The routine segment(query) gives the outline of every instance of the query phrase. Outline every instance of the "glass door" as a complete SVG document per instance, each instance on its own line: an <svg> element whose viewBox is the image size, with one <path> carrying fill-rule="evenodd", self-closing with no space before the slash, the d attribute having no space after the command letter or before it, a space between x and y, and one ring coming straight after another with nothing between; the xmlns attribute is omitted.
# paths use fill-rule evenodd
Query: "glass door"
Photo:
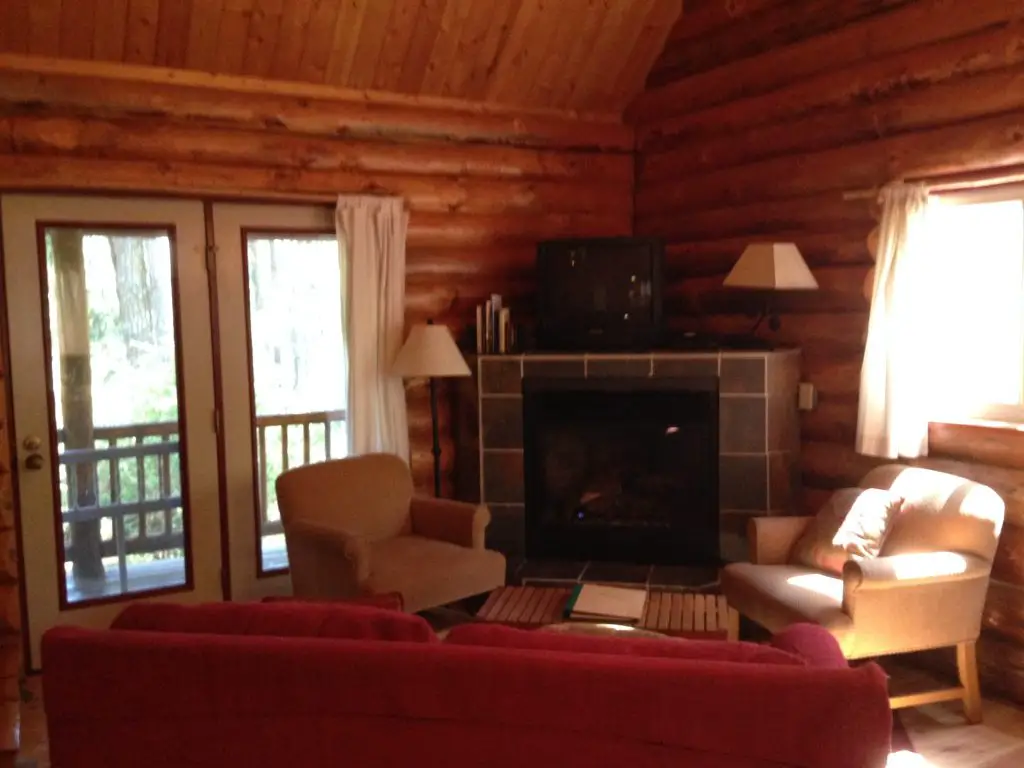
<svg viewBox="0 0 1024 768"><path fill-rule="evenodd" d="M217 306L222 380L232 599L243 600L288 592L287 558L275 487L277 476L293 467L345 456L347 447L346 414L347 369L342 329L344 273L334 230L332 211L329 207L214 204L213 213L216 260Z"/></svg>
<svg viewBox="0 0 1024 768"><path fill-rule="evenodd" d="M209 299L203 208L200 202L29 196L2 197L4 265L10 344L24 565L32 668L38 668L41 633L56 623L106 626L126 601L145 597L181 601L218 600L221 596L221 541Z"/></svg>

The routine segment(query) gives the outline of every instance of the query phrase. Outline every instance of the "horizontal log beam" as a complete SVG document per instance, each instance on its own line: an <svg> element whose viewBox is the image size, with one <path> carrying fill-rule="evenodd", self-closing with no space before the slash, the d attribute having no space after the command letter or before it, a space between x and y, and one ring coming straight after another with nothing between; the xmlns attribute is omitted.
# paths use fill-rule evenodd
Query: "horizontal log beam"
<svg viewBox="0 0 1024 768"><path fill-rule="evenodd" d="M900 134L1007 113L1024 108L1024 63L968 77L961 76L922 89L905 92L888 91L883 98L845 108L791 117L778 122L758 123L741 132L710 136L703 140L673 142L676 146L649 156L644 181L653 183L703 172L750 164L768 158L814 152L889 137Z"/></svg>
<svg viewBox="0 0 1024 768"><path fill-rule="evenodd" d="M446 142L401 143L294 135L281 130L224 128L166 119L136 116L106 119L77 115L47 115L21 107L0 104L0 152L11 154L55 154L137 160L182 161L355 172L465 177L585 180L600 184L630 186L633 174L633 161L628 155L596 152L587 153Z"/></svg>
<svg viewBox="0 0 1024 768"><path fill-rule="evenodd" d="M922 178L983 167L989 168L1024 163L1024 112L1024 107L1016 112L822 151L775 158L740 167L689 176L683 180L643 185L638 189L636 206L641 215L686 209L699 209L825 194L841 195L845 190L872 188L900 178Z"/></svg>
<svg viewBox="0 0 1024 768"><path fill-rule="evenodd" d="M1004 41L1015 38L1012 22L1024 17L1024 4L1019 0L994 0L952 8L948 0L916 2L790 46L773 49L761 55L645 92L634 103L627 116L638 128L637 140L644 149L653 137L700 129L711 135L716 129L732 132L760 121L779 119L771 110L773 104L804 104L804 110L839 105L870 97L887 84L905 89L908 82L919 83L923 75L915 62L945 59L948 64L967 68L980 65L970 57L999 59L1013 51L983 47L986 40L991 44L1002 31L989 28L1005 24ZM929 80L946 79L933 72ZM735 109L742 100L743 109Z"/></svg>
<svg viewBox="0 0 1024 768"><path fill-rule="evenodd" d="M748 239L760 237L775 238L782 235L799 244L804 237L816 236L824 233L849 232L852 241L865 242L868 234L874 226L877 215L873 201L863 200L845 200L839 195L824 197L818 193L803 198L724 206L717 208L687 211L665 204L637 206L636 234L660 237L676 244L713 240L724 237ZM644 195L642 187L637 194Z"/></svg>
<svg viewBox="0 0 1024 768"><path fill-rule="evenodd" d="M11 190L138 191L176 194L233 196L263 199L300 199L333 203L339 193L402 195L411 211L467 214L562 213L598 219L603 214L628 218L621 192L580 182L521 181L357 173L299 168L266 168L177 161L139 161L48 155L0 155L0 188Z"/></svg>
<svg viewBox="0 0 1024 768"><path fill-rule="evenodd" d="M736 62L847 26L863 18L888 11L917 0L803 0L798 4L774 5L746 15L719 34L707 34L691 39L684 45L670 45L655 64L648 79L648 88L655 88L701 72L732 65Z"/></svg>
<svg viewBox="0 0 1024 768"><path fill-rule="evenodd" d="M530 146L632 151L633 131L614 117L506 108L485 103L288 83L149 67L0 54L0 100L49 108L82 109L98 116L136 114L225 123L254 128L277 127L297 133L367 138L415 139L424 138Z"/></svg>
<svg viewBox="0 0 1024 768"><path fill-rule="evenodd" d="M733 267L750 241L747 237L728 237L692 242L670 242L666 244L665 259L666 274L682 277L698 277L726 273ZM869 266L873 263L864 238L842 232L808 233L775 232L775 237L784 241L797 240L802 255L812 270L823 267L854 265L864 265Z"/></svg>

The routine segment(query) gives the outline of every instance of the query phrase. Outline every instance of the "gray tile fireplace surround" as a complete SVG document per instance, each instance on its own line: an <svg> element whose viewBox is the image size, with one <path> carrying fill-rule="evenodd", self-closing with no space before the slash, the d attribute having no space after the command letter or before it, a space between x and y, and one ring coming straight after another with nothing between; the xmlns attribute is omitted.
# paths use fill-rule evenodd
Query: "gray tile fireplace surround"
<svg viewBox="0 0 1024 768"><path fill-rule="evenodd" d="M480 356L476 359L475 387L477 419L476 456L479 463L479 499L490 507L493 518L487 534L487 545L515 558L525 554L522 407L521 387L523 377L656 377L718 376L720 389L719 428L720 537L722 558L729 560L747 559L746 526L750 517L793 514L799 487L799 422L796 402L800 370L800 350L782 349L767 351L731 351L671 352L647 354L544 354Z"/></svg>

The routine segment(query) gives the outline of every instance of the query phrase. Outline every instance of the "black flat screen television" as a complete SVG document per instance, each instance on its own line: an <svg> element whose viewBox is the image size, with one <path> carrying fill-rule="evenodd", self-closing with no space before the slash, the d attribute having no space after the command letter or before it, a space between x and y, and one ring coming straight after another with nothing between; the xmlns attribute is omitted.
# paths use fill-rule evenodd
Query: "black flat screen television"
<svg viewBox="0 0 1024 768"><path fill-rule="evenodd" d="M615 238L572 239L545 241L538 245L536 265L538 302L537 313L537 347L544 351L637 351L654 349L661 344L663 332L662 299L662 267L664 248L662 241L649 238Z"/></svg>

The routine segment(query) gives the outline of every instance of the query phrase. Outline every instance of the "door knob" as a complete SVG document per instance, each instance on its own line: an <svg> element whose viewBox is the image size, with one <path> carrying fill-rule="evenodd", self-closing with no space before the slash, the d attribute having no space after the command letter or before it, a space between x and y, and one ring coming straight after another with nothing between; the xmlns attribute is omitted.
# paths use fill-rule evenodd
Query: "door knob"
<svg viewBox="0 0 1024 768"><path fill-rule="evenodd" d="M39 451L42 446L42 442L40 438L36 436L27 436L22 443L23 448L28 451Z"/></svg>
<svg viewBox="0 0 1024 768"><path fill-rule="evenodd" d="M24 464L26 469L32 471L37 471L43 468L44 462L43 456L37 453L33 453L26 457Z"/></svg>

